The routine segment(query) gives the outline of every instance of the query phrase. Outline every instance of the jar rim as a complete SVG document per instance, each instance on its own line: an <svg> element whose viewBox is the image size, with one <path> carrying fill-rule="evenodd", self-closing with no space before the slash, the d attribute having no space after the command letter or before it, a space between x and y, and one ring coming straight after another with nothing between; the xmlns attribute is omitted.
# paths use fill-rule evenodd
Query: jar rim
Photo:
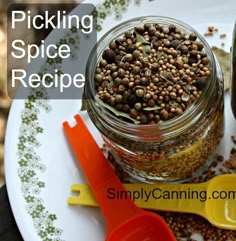
<svg viewBox="0 0 236 241"><path fill-rule="evenodd" d="M190 107L181 115L172 119L154 124L134 124L120 119L110 112L104 107L96 103L97 105L92 104L93 111L95 111L98 116L108 123L111 122L112 128L116 128L124 131L128 134L140 134L144 136L160 134L166 134L166 131L170 132L171 129L175 133L185 131L190 127L195 124L200 116L195 114L200 112L201 107L204 103L208 102L212 94L216 80L216 64L214 55L208 43L200 33L192 27L184 22L174 18L162 16L142 16L136 18L130 19L117 25L105 33L100 39L90 54L86 68L86 75L87 79L85 87L86 97L95 101L94 99L96 92L94 84L95 70L98 62L102 55L102 52L108 47L110 42L123 34L127 31L132 29L136 26L147 23L174 24L182 30L189 32L193 32L197 35L197 39L203 43L205 52L210 60L209 66L211 70L211 74L208 78L207 84L198 99L192 103ZM186 122L186 126L182 124Z"/></svg>

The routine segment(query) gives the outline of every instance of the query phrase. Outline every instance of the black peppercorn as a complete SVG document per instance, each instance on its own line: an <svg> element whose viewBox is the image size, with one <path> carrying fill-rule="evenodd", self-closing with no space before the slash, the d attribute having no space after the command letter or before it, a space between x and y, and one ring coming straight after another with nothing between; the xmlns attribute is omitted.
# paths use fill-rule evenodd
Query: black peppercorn
<svg viewBox="0 0 236 241"><path fill-rule="evenodd" d="M122 104L118 104L114 107L118 110L121 111L123 109L123 105Z"/></svg>
<svg viewBox="0 0 236 241"><path fill-rule="evenodd" d="M188 64L191 65L194 63L197 63L198 59L197 61L197 58L193 58L192 57L188 58Z"/></svg>
<svg viewBox="0 0 236 241"><path fill-rule="evenodd" d="M149 26L151 27L148 29L148 33L151 37L152 36L155 34L156 30L157 29L153 26Z"/></svg>
<svg viewBox="0 0 236 241"><path fill-rule="evenodd" d="M170 44L171 44L172 47L176 49L181 43L181 41L177 40L172 40Z"/></svg>
<svg viewBox="0 0 236 241"><path fill-rule="evenodd" d="M161 30L161 26L157 23L153 24L153 25L156 29L157 30Z"/></svg>
<svg viewBox="0 0 236 241"><path fill-rule="evenodd" d="M170 32L174 32L176 28L176 26L172 24L169 25L169 30Z"/></svg>
<svg viewBox="0 0 236 241"><path fill-rule="evenodd" d="M133 53L134 51L135 49L136 51L136 46L134 45L129 45L127 48L127 52L129 53Z"/></svg>
<svg viewBox="0 0 236 241"><path fill-rule="evenodd" d="M109 46L111 48L109 49L115 50L117 47L116 43L113 41L112 41Z"/></svg>
<svg viewBox="0 0 236 241"><path fill-rule="evenodd" d="M197 55L197 50L192 50L191 49L190 54L192 57L196 57Z"/></svg>
<svg viewBox="0 0 236 241"><path fill-rule="evenodd" d="M130 95L131 95L129 91L125 90L127 91L124 91L123 96L123 100L126 101L129 99Z"/></svg>
<svg viewBox="0 0 236 241"><path fill-rule="evenodd" d="M118 86L122 83L122 79L118 77L114 79L114 83L117 87Z"/></svg>
<svg viewBox="0 0 236 241"><path fill-rule="evenodd" d="M148 30L151 26L151 24L147 23L145 25L144 23L144 28L147 32Z"/></svg>
<svg viewBox="0 0 236 241"><path fill-rule="evenodd" d="M192 33L189 35L189 40L194 41L198 38L197 37L196 34Z"/></svg>
<svg viewBox="0 0 236 241"><path fill-rule="evenodd" d="M136 118L138 116L138 112L134 109L130 109L130 115L132 118Z"/></svg>
<svg viewBox="0 0 236 241"><path fill-rule="evenodd" d="M160 114L162 119L165 120L167 120L169 118L169 114L166 110L162 110Z"/></svg>
<svg viewBox="0 0 236 241"><path fill-rule="evenodd" d="M122 84L127 86L129 83L129 79L127 78L123 78L122 83Z"/></svg>
<svg viewBox="0 0 236 241"><path fill-rule="evenodd" d="M113 50L109 49L106 49L103 53L103 58L109 63L114 63L116 59L116 54Z"/></svg>
<svg viewBox="0 0 236 241"><path fill-rule="evenodd" d="M203 58L207 56L208 55L204 52L200 52L197 54L199 54L201 58Z"/></svg>
<svg viewBox="0 0 236 241"><path fill-rule="evenodd" d="M135 104L136 103L138 102L138 98L133 94L132 94L129 99L129 101L128 101L130 106L133 107Z"/></svg>
<svg viewBox="0 0 236 241"><path fill-rule="evenodd" d="M154 118L154 114L152 113L148 113L148 116L147 117L149 121L153 119Z"/></svg>
<svg viewBox="0 0 236 241"><path fill-rule="evenodd" d="M202 42L194 42L198 47L198 49L199 51L203 49L204 46Z"/></svg>
<svg viewBox="0 0 236 241"><path fill-rule="evenodd" d="M145 30L143 25L141 25L136 27L135 26L135 31L140 34L142 34Z"/></svg>
<svg viewBox="0 0 236 241"><path fill-rule="evenodd" d="M148 121L148 119L146 115L144 114L142 114L140 118L140 120L142 124L146 124Z"/></svg>
<svg viewBox="0 0 236 241"><path fill-rule="evenodd" d="M176 108L175 112L176 112L177 115L181 115L183 112L184 111L180 108Z"/></svg>
<svg viewBox="0 0 236 241"><path fill-rule="evenodd" d="M142 85L147 85L148 83L148 81L146 77L142 77L140 80Z"/></svg>
<svg viewBox="0 0 236 241"><path fill-rule="evenodd" d="M127 113L130 111L130 106L128 104L124 104L122 110Z"/></svg>
<svg viewBox="0 0 236 241"><path fill-rule="evenodd" d="M150 107L154 107L155 105L155 101L152 99L151 98L148 102L148 106Z"/></svg>
<svg viewBox="0 0 236 241"><path fill-rule="evenodd" d="M209 63L209 59L206 57L204 57L201 61L202 64L204 65L208 65Z"/></svg>
<svg viewBox="0 0 236 241"><path fill-rule="evenodd" d="M125 36L126 38L130 38L132 35L132 33L130 32L125 32Z"/></svg>
<svg viewBox="0 0 236 241"><path fill-rule="evenodd" d="M205 88L206 84L206 80L204 79L198 79L195 81L196 82L192 84L197 87L198 90L203 90Z"/></svg>

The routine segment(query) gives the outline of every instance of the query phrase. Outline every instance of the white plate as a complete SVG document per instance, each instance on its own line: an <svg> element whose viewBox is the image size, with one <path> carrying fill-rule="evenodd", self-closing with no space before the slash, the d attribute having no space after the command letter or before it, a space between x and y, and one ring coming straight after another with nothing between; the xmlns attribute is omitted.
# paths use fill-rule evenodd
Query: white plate
<svg viewBox="0 0 236 241"><path fill-rule="evenodd" d="M57 100L33 102L33 107L28 100L15 100L12 105L7 127L5 147L5 156L6 178L10 201L17 224L25 241L57 241L61 240L70 241L104 241L106 226L100 210L95 208L71 207L67 205L67 198L70 194L70 184L85 182L83 174L73 158L62 131L62 122L68 120L73 124L73 115L79 111L81 102L73 100ZM213 25L219 28L219 33L227 33L227 38L223 40L219 38L219 34L207 39L210 44L214 44L220 47L221 42L225 41L225 49L229 51L233 26L235 20L236 4L235 0L204 0L190 1L180 0L176 1L166 0L164 1L108 0L106 1L90 1L97 5L100 13L99 23L102 28L98 35L99 38L108 30L122 21L143 15L160 15L173 17L185 21L203 33L207 30L207 26ZM229 105L229 98L226 97L226 136L220 147L223 154L228 155L231 147L228 145L231 133L236 135L236 131ZM84 116L86 122L98 140L99 136L87 116ZM54 30L49 38L55 42L64 36L58 36ZM30 69L40 68L40 65L33 64ZM72 69L77 65L75 60L71 64Z"/></svg>

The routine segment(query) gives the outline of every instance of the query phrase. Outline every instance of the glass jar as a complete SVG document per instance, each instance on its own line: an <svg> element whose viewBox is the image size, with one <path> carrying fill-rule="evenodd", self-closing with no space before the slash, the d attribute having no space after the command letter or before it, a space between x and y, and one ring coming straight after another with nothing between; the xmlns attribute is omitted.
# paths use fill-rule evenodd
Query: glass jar
<svg viewBox="0 0 236 241"><path fill-rule="evenodd" d="M88 113L92 121L101 133L106 144L120 166L133 177L145 182L181 182L193 177L209 165L211 158L216 150L224 131L224 123L223 111L224 107L223 94L223 76L219 64L215 58L209 46L200 34L185 23L170 18L151 16L153 17L142 17L130 20L119 25L112 29L103 36L97 45L97 49L92 52L89 59L86 72L88 82L85 89L86 95L88 97L87 104ZM199 98L180 116L170 120L161 122L157 124L137 125L120 119L110 112L104 107L96 96L95 83L94 79L96 66L101 58L103 52L107 47L111 41L116 39L127 31L134 29L134 27L146 23L158 23L162 25L174 24L186 33L193 32L197 35L198 39L204 44L205 51L210 61L209 67L211 72L208 82Z"/></svg>
<svg viewBox="0 0 236 241"><path fill-rule="evenodd" d="M232 40L231 57L231 105L234 116L236 119L236 21L235 23L233 33Z"/></svg>

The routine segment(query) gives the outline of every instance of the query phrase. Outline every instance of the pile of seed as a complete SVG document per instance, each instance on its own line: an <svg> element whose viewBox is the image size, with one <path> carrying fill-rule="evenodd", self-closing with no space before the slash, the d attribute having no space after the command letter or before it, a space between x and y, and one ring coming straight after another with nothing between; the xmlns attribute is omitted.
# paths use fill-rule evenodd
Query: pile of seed
<svg viewBox="0 0 236 241"><path fill-rule="evenodd" d="M235 241L236 239L236 231L226 230L220 229L211 225L208 221L201 217L193 214L172 213L164 212L163 213L159 213L166 221L169 226L170 226L173 233L178 241L194 241L197 239L193 238L193 235L198 234L205 241Z"/></svg>
<svg viewBox="0 0 236 241"><path fill-rule="evenodd" d="M217 228L212 225L205 219L197 215L191 214L180 213L168 212L158 212L165 220L168 224L176 237L177 241L195 241L194 235L198 234L204 241L236 241L236 231L226 230ZM212 178L216 175L216 170L218 170L218 173L227 174L236 173L236 166L231 166L231 158L228 160L224 160L224 157L222 155L218 155L212 163L208 170L204 172L201 176L190 181L192 183L197 183L206 181ZM114 158L105 145L102 150L108 155L108 160L113 166L120 180L125 183L129 182L129 175L125 172L122 169L117 163ZM234 155L235 159L235 153L233 148L230 156Z"/></svg>
<svg viewBox="0 0 236 241"><path fill-rule="evenodd" d="M103 53L102 57L97 66L95 76L96 89L99 97L102 101L104 106L116 115L125 120L140 124L155 124L162 120L166 121L170 119L181 115L201 94L211 73L209 66L209 60L204 49L204 45L197 37L195 33L190 33L184 32L174 25L145 24L138 26L111 42L108 48Z"/></svg>

